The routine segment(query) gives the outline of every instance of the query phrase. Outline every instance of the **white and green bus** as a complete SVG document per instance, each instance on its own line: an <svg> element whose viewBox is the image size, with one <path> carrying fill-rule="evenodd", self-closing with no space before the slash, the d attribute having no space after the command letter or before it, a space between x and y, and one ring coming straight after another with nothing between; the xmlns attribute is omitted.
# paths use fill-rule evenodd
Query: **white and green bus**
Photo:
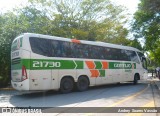
<svg viewBox="0 0 160 116"><path fill-rule="evenodd" d="M145 79L145 76L147 76L147 64L146 59L142 52L135 48L125 46L106 43L72 39L38 34L28 33L24 33L14 39L11 48L11 82L13 87L17 90L23 91L42 90L59 90L63 93L67 93L72 91L75 86L79 91L87 90L89 86L94 86L107 84L112 83L126 82L131 81L135 84L137 84L138 80Z"/></svg>

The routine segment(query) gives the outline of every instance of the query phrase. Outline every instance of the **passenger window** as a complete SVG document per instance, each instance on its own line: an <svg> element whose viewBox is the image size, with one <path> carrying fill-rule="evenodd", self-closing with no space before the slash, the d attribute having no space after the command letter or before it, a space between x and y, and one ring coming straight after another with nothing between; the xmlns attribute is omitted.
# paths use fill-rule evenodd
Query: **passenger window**
<svg viewBox="0 0 160 116"><path fill-rule="evenodd" d="M34 53L46 56L51 57L53 55L51 51L50 52L51 45L49 40L47 39L32 37L29 38L30 42L31 48Z"/></svg>
<svg viewBox="0 0 160 116"><path fill-rule="evenodd" d="M68 42L62 42L61 44L62 52L61 53L62 57L72 57L73 55L72 56L72 51L70 45L70 43Z"/></svg>
<svg viewBox="0 0 160 116"><path fill-rule="evenodd" d="M139 63L138 57L136 53L134 52L136 51L132 51L126 50L126 54L130 60L131 61L138 63Z"/></svg>

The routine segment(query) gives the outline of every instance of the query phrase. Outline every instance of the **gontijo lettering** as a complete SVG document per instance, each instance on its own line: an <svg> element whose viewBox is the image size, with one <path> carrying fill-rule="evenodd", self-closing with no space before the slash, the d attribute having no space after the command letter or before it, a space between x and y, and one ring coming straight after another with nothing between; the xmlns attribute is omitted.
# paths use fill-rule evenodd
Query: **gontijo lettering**
<svg viewBox="0 0 160 116"><path fill-rule="evenodd" d="M131 68L131 64L114 64L114 67L127 68Z"/></svg>

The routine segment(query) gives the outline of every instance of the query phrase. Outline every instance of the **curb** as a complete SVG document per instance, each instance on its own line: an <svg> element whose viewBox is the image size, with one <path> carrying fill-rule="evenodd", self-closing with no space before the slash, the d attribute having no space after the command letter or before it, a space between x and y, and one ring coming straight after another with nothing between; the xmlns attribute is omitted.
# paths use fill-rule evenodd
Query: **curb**
<svg viewBox="0 0 160 116"><path fill-rule="evenodd" d="M158 80L153 80L159 91L160 91L160 81L159 80L157 81Z"/></svg>
<svg viewBox="0 0 160 116"><path fill-rule="evenodd" d="M154 81L154 82L159 90L160 92L160 82L158 82ZM158 83L159 83L159 84L158 85Z"/></svg>
<svg viewBox="0 0 160 116"><path fill-rule="evenodd" d="M152 80L155 84L159 91L160 91L160 80L158 78L154 78L150 75L147 76L152 79Z"/></svg>
<svg viewBox="0 0 160 116"><path fill-rule="evenodd" d="M0 88L0 90L16 90L13 88Z"/></svg>

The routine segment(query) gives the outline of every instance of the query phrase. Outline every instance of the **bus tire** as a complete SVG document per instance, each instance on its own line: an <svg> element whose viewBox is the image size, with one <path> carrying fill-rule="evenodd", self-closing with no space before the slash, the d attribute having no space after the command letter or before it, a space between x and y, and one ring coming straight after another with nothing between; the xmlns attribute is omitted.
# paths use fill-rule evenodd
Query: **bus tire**
<svg viewBox="0 0 160 116"><path fill-rule="evenodd" d="M72 91L74 86L74 82L73 82L72 78L68 77L66 77L62 79L60 85L60 92L63 93L68 93Z"/></svg>
<svg viewBox="0 0 160 116"><path fill-rule="evenodd" d="M80 91L84 91L88 89L89 85L89 81L87 77L85 76L80 76L78 79L78 80L76 84L77 90Z"/></svg>
<svg viewBox="0 0 160 116"><path fill-rule="evenodd" d="M138 81L138 76L137 73L134 77L133 84L136 85L137 85Z"/></svg>

